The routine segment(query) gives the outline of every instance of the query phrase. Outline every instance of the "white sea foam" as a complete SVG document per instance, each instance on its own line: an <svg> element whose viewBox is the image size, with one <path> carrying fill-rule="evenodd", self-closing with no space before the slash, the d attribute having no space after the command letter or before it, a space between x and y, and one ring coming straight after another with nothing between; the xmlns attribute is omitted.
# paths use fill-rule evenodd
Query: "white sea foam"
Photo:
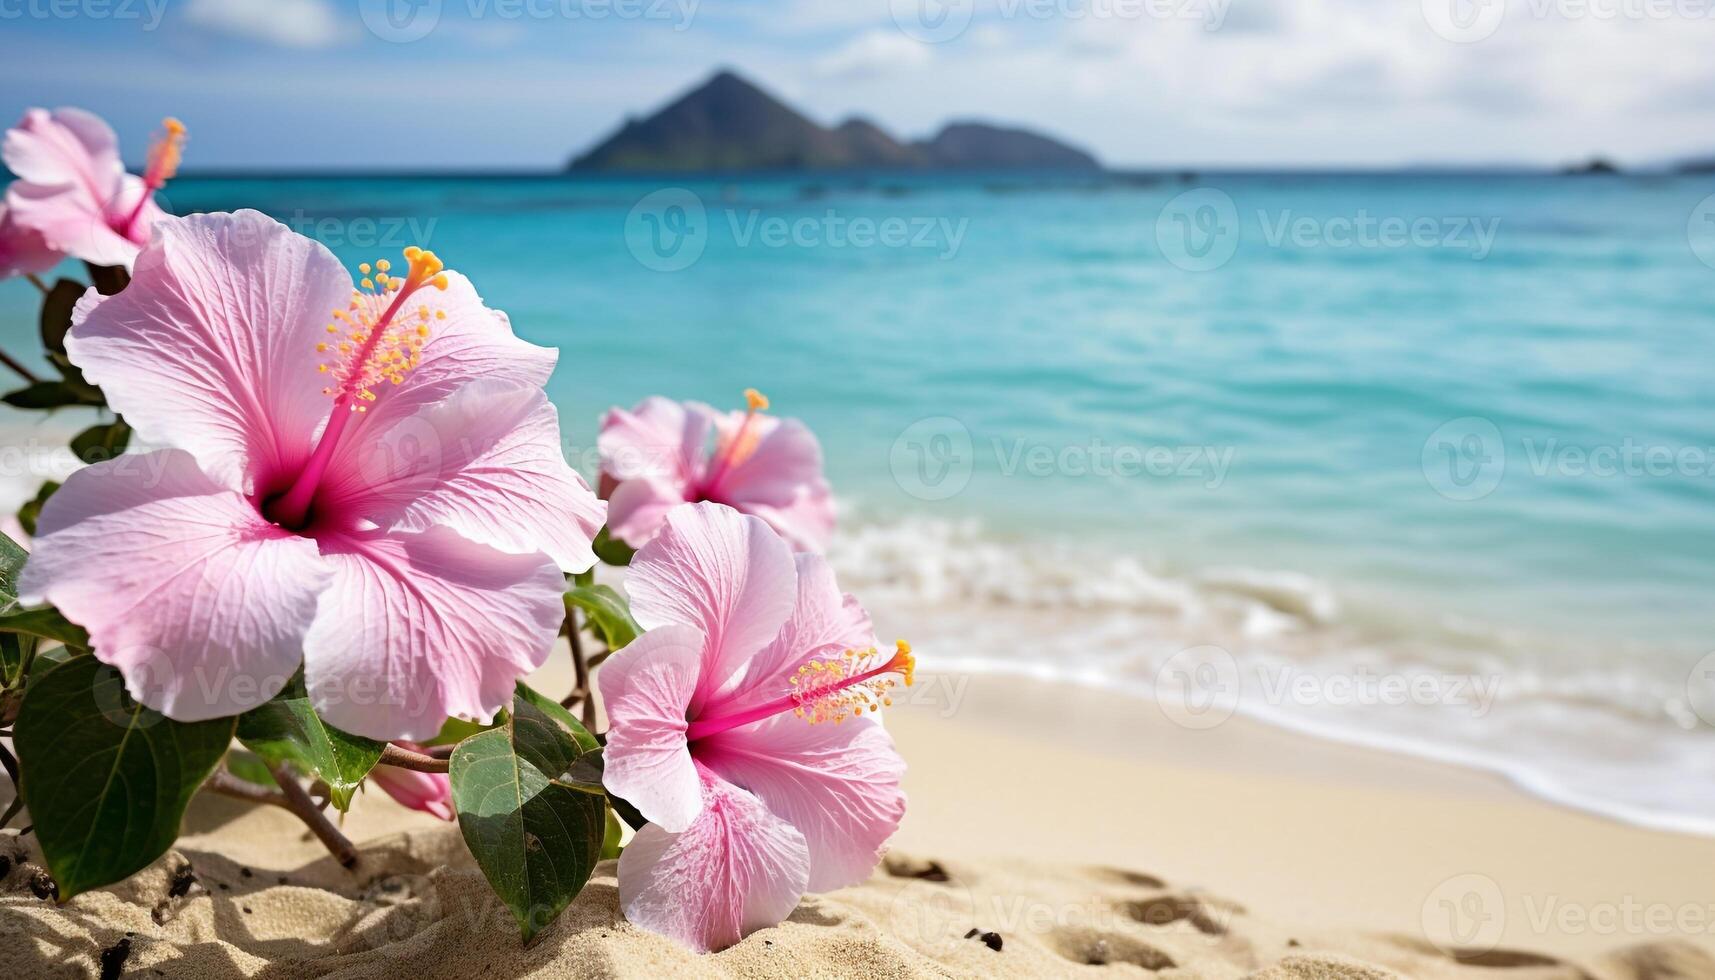
<svg viewBox="0 0 1715 980"><path fill-rule="evenodd" d="M1297 571L1230 567L1181 573L1142 556L996 536L977 521L904 520L846 522L831 554L846 588L862 596L883 628L910 634L927 668L958 673L1002 673L1097 686L1176 708L1192 725L1221 712L1241 714L1303 733L1500 773L1529 792L1557 803L1659 829L1715 835L1715 718L1701 719L1688 699L1687 672L1670 657L1639 650L1604 660L1561 656L1560 639L1528 636L1432 613L1410 617L1349 602L1330 585Z"/></svg>

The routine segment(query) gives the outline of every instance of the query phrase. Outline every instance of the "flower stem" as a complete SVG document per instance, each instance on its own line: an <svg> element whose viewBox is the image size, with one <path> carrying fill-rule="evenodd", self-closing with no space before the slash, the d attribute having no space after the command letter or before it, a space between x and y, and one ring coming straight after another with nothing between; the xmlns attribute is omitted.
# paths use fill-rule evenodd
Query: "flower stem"
<svg viewBox="0 0 1715 980"><path fill-rule="evenodd" d="M569 600L566 604L567 615L565 625L574 666L575 688L562 704L569 708L572 703L580 703L582 724L592 732L596 724L596 707L594 690L590 677L590 666L583 645L577 608Z"/></svg>
<svg viewBox="0 0 1715 980"><path fill-rule="evenodd" d="M0 350L0 362L31 384L39 383L40 378L5 351Z"/></svg>
<svg viewBox="0 0 1715 980"><path fill-rule="evenodd" d="M389 743L384 748L378 764L392 766L427 773L447 773L449 769L449 759L417 752Z"/></svg>
<svg viewBox="0 0 1715 980"><path fill-rule="evenodd" d="M356 864L358 856L355 846L329 821L318 804L305 790L288 767L280 766L270 770L281 789L272 790L235 776L224 768L216 769L204 783L203 788L220 795L253 803L276 806L291 812L306 824L342 866L350 868Z"/></svg>
<svg viewBox="0 0 1715 980"><path fill-rule="evenodd" d="M36 273L25 273L26 278L42 292L45 297L50 291L44 281Z"/></svg>
<svg viewBox="0 0 1715 980"><path fill-rule="evenodd" d="M355 846L334 825L314 802L288 765L280 764L270 769L287 803L286 807L302 820L332 854L341 866L349 869L356 866L359 856Z"/></svg>

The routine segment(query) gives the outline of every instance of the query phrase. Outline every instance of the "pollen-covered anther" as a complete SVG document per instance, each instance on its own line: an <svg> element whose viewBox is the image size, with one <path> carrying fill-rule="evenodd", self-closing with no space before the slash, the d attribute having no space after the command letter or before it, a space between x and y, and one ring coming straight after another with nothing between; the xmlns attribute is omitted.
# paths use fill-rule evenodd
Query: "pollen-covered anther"
<svg viewBox="0 0 1715 980"><path fill-rule="evenodd" d="M448 281L442 262L432 253L413 246L403 251L408 267L405 276L391 274L392 264L384 259L358 265L363 277L345 309L333 311L327 332L344 338L334 343L317 343L316 352L333 355L333 359L318 366L320 371L334 374L338 383L323 390L337 399L343 399L353 411L362 412L376 397L372 387L403 384L406 374L420 363L422 349L430 336L430 323L444 318L444 312L421 302L407 307L408 299L425 285L445 290Z"/></svg>
<svg viewBox="0 0 1715 980"><path fill-rule="evenodd" d="M915 663L909 644L900 641L893 656L882 663L875 647L862 651L848 650L836 658L812 660L800 666L791 681L793 698L797 703L793 713L813 724L829 721L839 724L848 717L859 717L892 704L890 692L902 682L908 687L913 682Z"/></svg>

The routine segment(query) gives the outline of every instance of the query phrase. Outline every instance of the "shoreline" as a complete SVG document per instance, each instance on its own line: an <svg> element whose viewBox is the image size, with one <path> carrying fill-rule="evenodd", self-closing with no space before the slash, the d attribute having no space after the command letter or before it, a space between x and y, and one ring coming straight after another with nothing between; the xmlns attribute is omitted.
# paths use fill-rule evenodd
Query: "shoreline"
<svg viewBox="0 0 1715 980"><path fill-rule="evenodd" d="M1529 795L1498 775L1307 736L1237 715L1216 728L1195 731L1172 724L1159 710L1123 695L994 675L969 675L957 703L912 701L890 711L887 722L909 764L905 786L914 799L896 843L908 851L1119 866L1241 898L1249 909L1278 921L1425 937L1440 902L1479 895L1495 947L1589 956L1633 944L1679 937L1715 953L1715 906L1698 871L1715 863L1715 839L1642 828L1559 806ZM959 820L942 805L984 815L980 821ZM938 685L937 675L924 673L918 686Z"/></svg>

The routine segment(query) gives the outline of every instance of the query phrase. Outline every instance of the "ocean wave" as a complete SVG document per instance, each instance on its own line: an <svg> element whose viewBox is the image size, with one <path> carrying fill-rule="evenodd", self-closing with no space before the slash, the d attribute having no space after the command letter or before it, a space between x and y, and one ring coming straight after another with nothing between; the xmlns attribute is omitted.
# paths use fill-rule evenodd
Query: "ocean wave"
<svg viewBox="0 0 1715 980"><path fill-rule="evenodd" d="M1608 817L1659 829L1715 835L1715 718L1701 719L1690 702L1686 671L1662 651L1631 650L1606 660L1560 656L1568 640L1491 627L1454 611L1390 611L1340 594L1334 586L1302 571L1228 566L1182 571L1143 556L997 534L975 519L944 521L918 517L877 520L862 516L846 524L831 556L846 587L862 596L882 628L907 632L924 655L924 670L1006 674L1099 687L1160 704L1220 709L1307 734L1501 774L1535 796Z"/></svg>

